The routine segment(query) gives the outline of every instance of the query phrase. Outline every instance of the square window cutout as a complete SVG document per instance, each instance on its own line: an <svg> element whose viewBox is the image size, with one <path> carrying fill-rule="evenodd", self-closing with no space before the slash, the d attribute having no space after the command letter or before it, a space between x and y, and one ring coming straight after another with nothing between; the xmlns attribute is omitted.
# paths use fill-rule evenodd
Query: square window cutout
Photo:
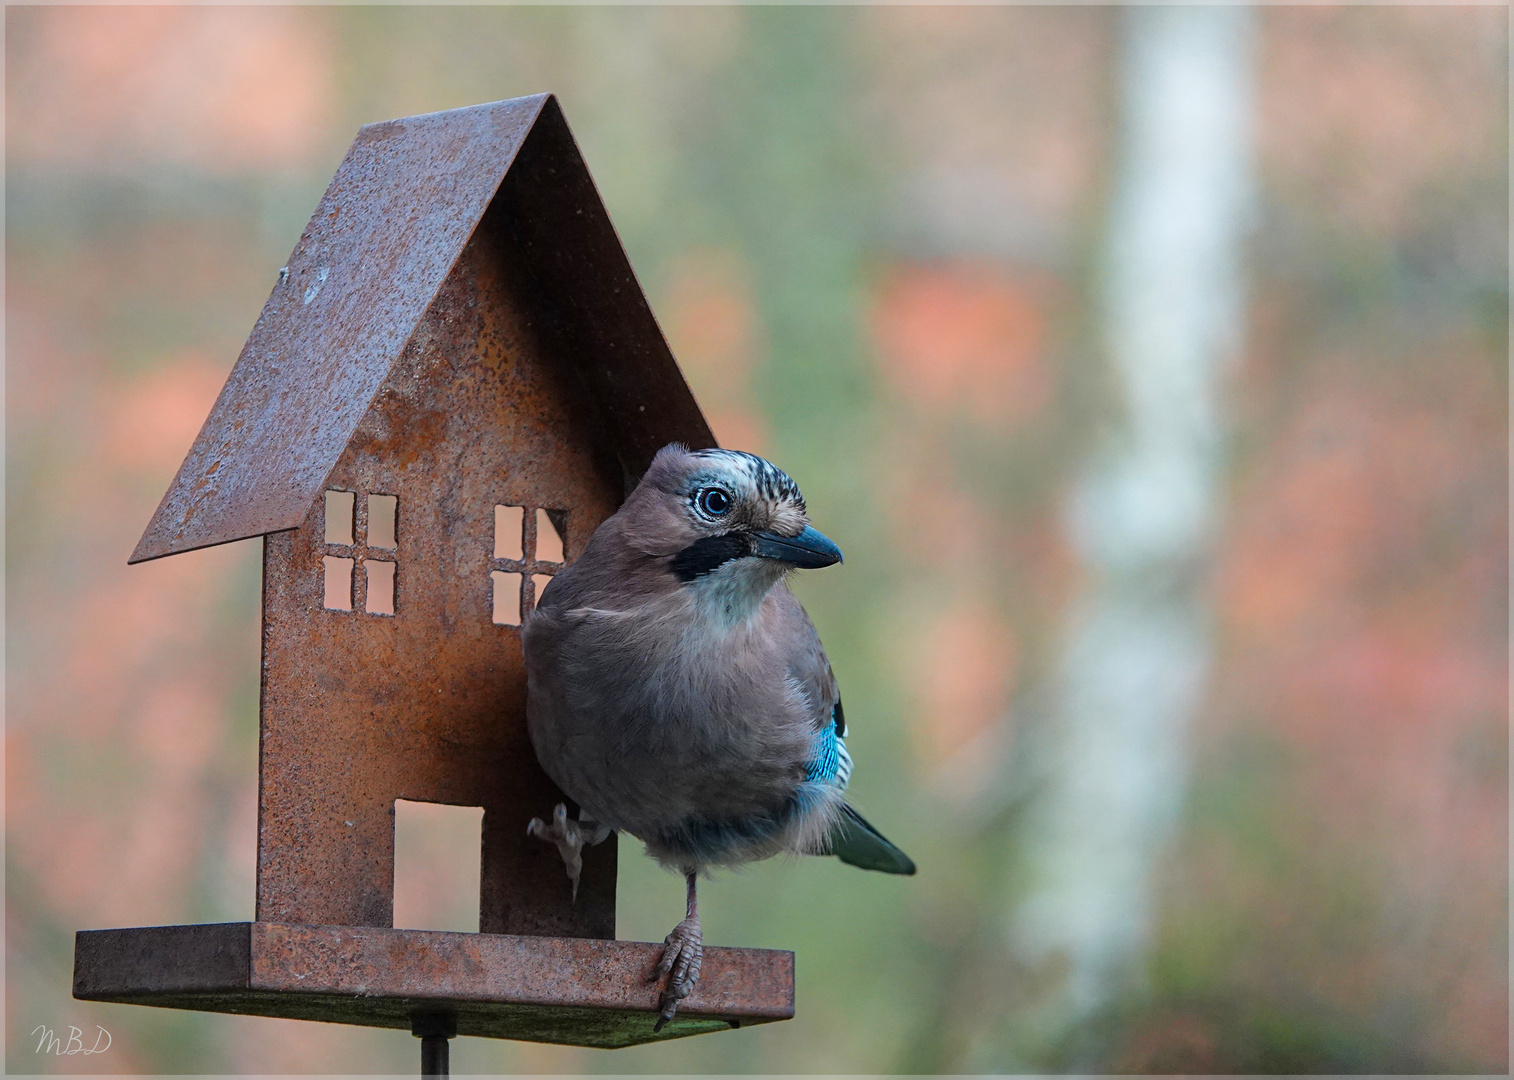
<svg viewBox="0 0 1514 1080"><path fill-rule="evenodd" d="M497 504L494 509L495 513L494 558L520 560L524 558L523 547L524 507Z"/></svg>
<svg viewBox="0 0 1514 1080"><path fill-rule="evenodd" d="M324 574L324 607L328 609L348 611L352 610L352 594L354 559L332 556L323 556Z"/></svg>
<svg viewBox="0 0 1514 1080"><path fill-rule="evenodd" d="M366 601L366 612L392 616L395 612L395 578L396 564L392 562L373 560L364 560L367 580Z"/></svg>
<svg viewBox="0 0 1514 1080"><path fill-rule="evenodd" d="M493 622L498 625L519 626L522 620L521 598L522 574L500 571L491 571L492 591Z"/></svg>
<svg viewBox="0 0 1514 1080"><path fill-rule="evenodd" d="M326 544L343 545L352 545L354 541L353 527L355 504L355 492L328 489L325 493L325 522L324 539Z"/></svg>
<svg viewBox="0 0 1514 1080"><path fill-rule="evenodd" d="M367 546L388 549L396 549L397 497L392 495L370 494L367 498L368 512L367 535Z"/></svg>
<svg viewBox="0 0 1514 1080"><path fill-rule="evenodd" d="M535 557L538 561L564 563L564 538L563 534L566 515L561 511L539 509L536 514L537 534Z"/></svg>
<svg viewBox="0 0 1514 1080"><path fill-rule="evenodd" d="M393 925L397 928L478 932L479 926L482 826L483 808L410 801L395 799Z"/></svg>

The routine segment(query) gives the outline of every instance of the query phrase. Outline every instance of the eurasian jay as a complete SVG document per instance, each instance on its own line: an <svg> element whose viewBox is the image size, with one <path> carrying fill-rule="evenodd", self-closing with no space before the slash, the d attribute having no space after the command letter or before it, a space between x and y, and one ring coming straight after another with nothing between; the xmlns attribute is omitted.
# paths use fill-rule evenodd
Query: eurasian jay
<svg viewBox="0 0 1514 1080"><path fill-rule="evenodd" d="M805 501L793 479L762 458L725 449L690 451L676 444L664 447L619 510L600 525L579 557L553 577L523 625L529 732L543 770L580 809L576 822L559 803L549 823L532 818L527 833L558 845L576 896L582 848L620 830L644 841L648 855L687 878L687 917L669 934L652 980L667 978L655 1031L667 1023L698 981L703 944L696 899L696 879L711 868L743 864L781 853L836 855L851 866L913 875L915 864L852 809L842 798L851 770L844 715L834 675L813 625L783 580L793 569L825 567L843 560L838 547L809 524Z"/></svg>

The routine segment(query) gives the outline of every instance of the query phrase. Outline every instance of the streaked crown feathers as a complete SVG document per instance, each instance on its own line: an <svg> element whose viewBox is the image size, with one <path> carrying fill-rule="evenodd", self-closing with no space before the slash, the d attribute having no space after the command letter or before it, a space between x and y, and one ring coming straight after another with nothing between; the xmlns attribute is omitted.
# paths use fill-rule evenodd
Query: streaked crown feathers
<svg viewBox="0 0 1514 1080"><path fill-rule="evenodd" d="M788 474L763 458L741 451L722 449L705 449L691 452L674 444L658 454L659 459L673 465L664 455L682 457L669 480L686 503L691 517L703 523L712 524L700 506L700 497L713 488L726 492L745 513L731 515L735 517L757 517L756 525L786 535L796 535L808 525L807 506L799 486Z"/></svg>

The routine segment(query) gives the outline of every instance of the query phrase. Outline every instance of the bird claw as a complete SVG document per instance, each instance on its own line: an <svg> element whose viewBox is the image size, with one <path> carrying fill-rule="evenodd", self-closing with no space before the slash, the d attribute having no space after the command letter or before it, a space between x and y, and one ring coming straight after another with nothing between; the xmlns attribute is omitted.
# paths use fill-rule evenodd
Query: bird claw
<svg viewBox="0 0 1514 1080"><path fill-rule="evenodd" d="M665 939L665 949L648 982L656 982L668 976L668 982L661 996L659 1017L654 1026L655 1034L674 1018L680 1002L690 994L698 982L702 960L702 930L697 916L691 916L682 921Z"/></svg>
<svg viewBox="0 0 1514 1080"><path fill-rule="evenodd" d="M568 818L565 804L559 802L554 809L550 826L539 818L532 818L527 825L527 836L554 844L563 860L572 890L572 902L576 903L576 895L582 868L582 847L602 842L612 830L593 821L575 821Z"/></svg>

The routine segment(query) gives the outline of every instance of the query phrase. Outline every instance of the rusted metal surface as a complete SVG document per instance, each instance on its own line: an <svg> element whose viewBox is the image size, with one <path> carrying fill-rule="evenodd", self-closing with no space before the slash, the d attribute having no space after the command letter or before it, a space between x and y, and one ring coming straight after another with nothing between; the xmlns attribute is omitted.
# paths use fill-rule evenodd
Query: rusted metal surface
<svg viewBox="0 0 1514 1080"><path fill-rule="evenodd" d="M532 316L539 332L561 342L563 362L576 369L594 394L611 451L630 475L638 475L662 441L713 445L709 432L646 303L555 99L541 95L364 126L360 131L289 259L223 391L135 551L132 562L297 527L488 207L506 204L539 287Z"/></svg>
<svg viewBox="0 0 1514 1080"><path fill-rule="evenodd" d="M537 287L535 309L549 315L552 335L562 342L575 372L589 390L623 465L628 493L658 449L673 440L698 448L716 444L664 341L557 103L552 99L526 141L495 203L514 233L523 264L530 266Z"/></svg>
<svg viewBox="0 0 1514 1080"><path fill-rule="evenodd" d="M395 561L394 616L369 615L359 566L351 612L324 609L320 566L326 553L323 498L313 498L301 528L265 538L261 799L257 917L262 920L334 925L388 926L392 918L393 802L398 798L484 807L481 930L498 933L614 937L615 840L587 850L577 904L555 848L527 838L524 824L563 798L537 766L525 727L525 678L517 628L493 624L491 568L545 569L539 565L494 560L496 504L564 511L565 557L571 561L622 497L621 471L583 386L568 376L523 283L528 276L499 206L485 217L330 474L329 487L358 493L354 558L362 552L367 494L398 496ZM535 536L536 514L524 514L527 550Z"/></svg>
<svg viewBox="0 0 1514 1080"><path fill-rule="evenodd" d="M80 996L405 1028L421 1004L456 1013L460 1033L608 1046L647 1040L658 993L643 981L659 947L615 942L616 840L586 849L576 904L556 848L527 838L525 824L565 799L538 767L525 726L525 677L518 626L495 623L493 572L518 573L522 615L558 562L537 557L537 509L556 522L570 563L663 443L714 444L650 312L555 101L545 95L364 127L325 195L191 452L133 557L134 561L264 533L263 639L256 923L81 934L76 962ZM483 807L479 936L392 930L395 799ZM792 1014L792 958L787 954L710 950L699 995L670 1034L719 1029L729 1019L777 1019ZM495 506L523 507L520 559L495 558ZM352 528L326 541L325 491L354 492ZM397 500L393 530L369 530L368 497ZM351 586L326 607L325 559L351 570ZM368 597L368 572L387 585Z"/></svg>
<svg viewBox="0 0 1514 1080"><path fill-rule="evenodd" d="M648 979L662 948L654 944L364 928L237 923L80 932L76 943L75 998L410 1029L415 1016L454 1016L457 1034L608 1047L616 1047L789 1018L793 1015L793 954L780 951L706 948L701 979L672 1024L654 1036L659 987Z"/></svg>

